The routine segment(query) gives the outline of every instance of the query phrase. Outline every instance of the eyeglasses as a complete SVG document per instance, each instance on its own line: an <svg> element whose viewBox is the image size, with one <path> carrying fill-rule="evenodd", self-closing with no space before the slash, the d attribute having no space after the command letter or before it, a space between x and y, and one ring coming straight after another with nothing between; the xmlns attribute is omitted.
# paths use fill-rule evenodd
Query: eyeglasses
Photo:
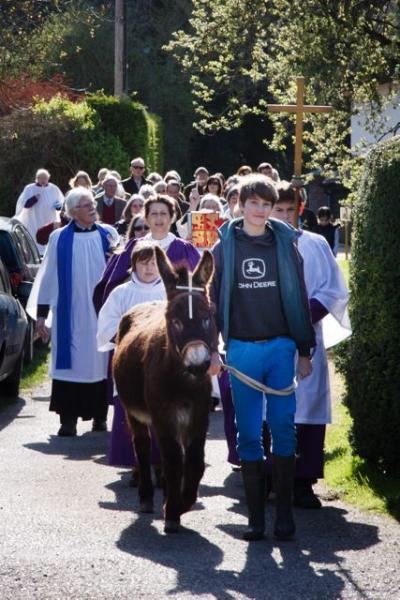
<svg viewBox="0 0 400 600"><path fill-rule="evenodd" d="M149 231L149 227L146 225L137 225L139 226L134 226L134 231Z"/></svg>
<svg viewBox="0 0 400 600"><path fill-rule="evenodd" d="M79 209L90 209L95 206L96 206L96 202L93 202L89 203L81 205L78 205L74 208Z"/></svg>
<svg viewBox="0 0 400 600"><path fill-rule="evenodd" d="M136 165L132 165L132 168L137 169L144 170L145 168L144 166Z"/></svg>

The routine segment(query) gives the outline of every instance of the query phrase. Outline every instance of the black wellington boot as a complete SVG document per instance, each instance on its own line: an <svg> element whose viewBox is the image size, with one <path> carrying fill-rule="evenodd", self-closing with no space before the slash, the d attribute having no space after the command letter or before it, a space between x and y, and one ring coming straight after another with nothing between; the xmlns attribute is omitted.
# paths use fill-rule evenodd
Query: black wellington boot
<svg viewBox="0 0 400 600"><path fill-rule="evenodd" d="M257 541L263 539L265 528L265 463L263 459L258 461L241 461L241 471L243 479L245 494L249 515L249 523L248 528L242 536L244 540L251 541Z"/></svg>
<svg viewBox="0 0 400 600"><path fill-rule="evenodd" d="M295 465L295 456L283 456L273 455L273 474L274 488L276 495L276 515L274 527L274 533L275 537L281 540L287 540L292 539L295 533L295 527L292 510L293 496L293 489Z"/></svg>

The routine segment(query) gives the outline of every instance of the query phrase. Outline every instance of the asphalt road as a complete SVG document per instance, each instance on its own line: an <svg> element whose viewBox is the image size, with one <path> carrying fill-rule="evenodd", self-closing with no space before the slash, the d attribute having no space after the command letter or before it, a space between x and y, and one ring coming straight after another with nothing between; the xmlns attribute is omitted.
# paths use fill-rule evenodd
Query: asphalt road
<svg viewBox="0 0 400 600"><path fill-rule="evenodd" d="M294 542L275 542L271 536L273 504L268 502L269 535L265 541L249 544L239 539L246 522L240 474L232 472L227 462L221 412L211 413L211 425L206 448L207 466L196 509L183 517L183 529L178 535L164 536L161 508L161 497L158 491L156 514L138 515L136 490L129 488L127 470L107 466L106 456L109 434L91 432L89 423L78 423L78 438L58 438L55 434L58 428L57 416L48 412L48 383L30 397L26 397L0 413L0 600L60 599L93 600L188 598L217 599L320 600L351 599L400 600L400 525L392 520L361 512L336 501L325 501L323 509L318 511L296 510L297 536Z"/></svg>

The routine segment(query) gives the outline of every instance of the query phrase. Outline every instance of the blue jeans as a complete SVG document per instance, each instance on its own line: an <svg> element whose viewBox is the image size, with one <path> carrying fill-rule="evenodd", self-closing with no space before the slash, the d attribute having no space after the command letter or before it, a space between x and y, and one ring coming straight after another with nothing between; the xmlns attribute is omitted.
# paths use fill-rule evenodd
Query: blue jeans
<svg viewBox="0 0 400 600"><path fill-rule="evenodd" d="M279 337L262 342L245 341L229 338L227 348L227 363L243 372L250 377L278 390L289 386L293 383L296 346L292 339L285 337ZM262 440L263 402L263 394L238 380L235 376L231 376L232 392L238 432L237 445L238 454L241 459L247 461L256 461L262 459L264 455ZM272 452L277 455L284 456L294 456L296 448L296 440L294 420L296 405L295 392L287 396L267 395L267 421L270 429L272 441Z"/></svg>

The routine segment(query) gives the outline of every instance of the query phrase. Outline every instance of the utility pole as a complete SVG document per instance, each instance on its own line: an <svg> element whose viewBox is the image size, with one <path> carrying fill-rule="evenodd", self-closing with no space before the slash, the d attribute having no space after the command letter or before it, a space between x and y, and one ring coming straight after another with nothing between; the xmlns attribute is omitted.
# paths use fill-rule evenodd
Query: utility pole
<svg viewBox="0 0 400 600"><path fill-rule="evenodd" d="M122 96L125 92L125 75L126 71L125 66L126 61L125 58L125 18L126 14L125 7L125 0L115 0L115 35L114 58L114 95L118 97Z"/></svg>

